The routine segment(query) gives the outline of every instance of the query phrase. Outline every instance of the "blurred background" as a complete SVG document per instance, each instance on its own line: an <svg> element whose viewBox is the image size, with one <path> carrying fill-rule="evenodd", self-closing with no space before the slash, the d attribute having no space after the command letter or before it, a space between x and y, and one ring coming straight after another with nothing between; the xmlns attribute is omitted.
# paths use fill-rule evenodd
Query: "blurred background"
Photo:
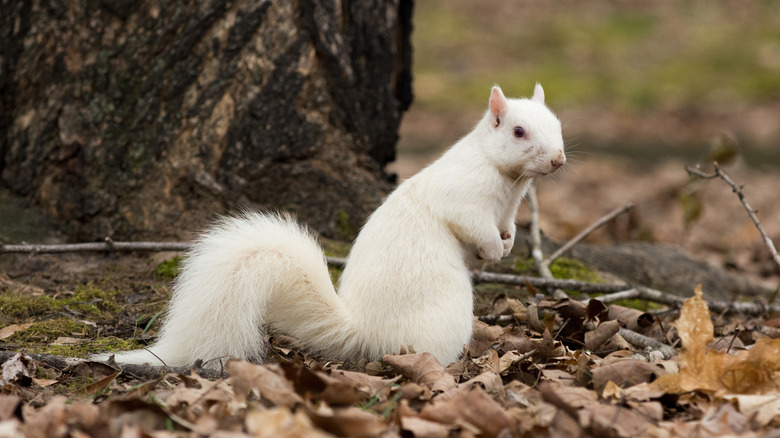
<svg viewBox="0 0 780 438"><path fill-rule="evenodd" d="M690 180L683 166L700 164L706 169L717 159L737 182L745 184L745 194L776 243L780 238L780 30L780 2L636 1L474 2L463 0L421 0L415 4L413 39L414 103L403 119L397 160L388 167L402 179L410 176L471 129L486 108L490 87L498 83L509 97L529 96L536 81L543 83L548 104L563 122L569 162L560 174L539 183L544 232L558 240L566 239L610 210L630 201L639 205L632 218L623 218L590 239L601 244L629 239L678 244L718 264L741 270L774 271L752 222L728 187L718 180L705 183Z"/></svg>

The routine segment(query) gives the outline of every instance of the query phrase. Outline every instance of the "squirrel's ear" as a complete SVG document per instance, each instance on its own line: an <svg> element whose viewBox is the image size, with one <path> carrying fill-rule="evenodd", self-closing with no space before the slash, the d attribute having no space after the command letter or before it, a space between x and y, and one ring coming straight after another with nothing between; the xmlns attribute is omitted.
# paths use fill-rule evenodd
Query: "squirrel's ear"
<svg viewBox="0 0 780 438"><path fill-rule="evenodd" d="M489 101L489 106L491 113L496 119L497 121L506 113L508 104L507 100L498 86L494 86L492 89L491 94Z"/></svg>
<svg viewBox="0 0 780 438"><path fill-rule="evenodd" d="M544 95L544 91L541 84L540 83L536 83L532 100L539 103L544 104L545 97Z"/></svg>

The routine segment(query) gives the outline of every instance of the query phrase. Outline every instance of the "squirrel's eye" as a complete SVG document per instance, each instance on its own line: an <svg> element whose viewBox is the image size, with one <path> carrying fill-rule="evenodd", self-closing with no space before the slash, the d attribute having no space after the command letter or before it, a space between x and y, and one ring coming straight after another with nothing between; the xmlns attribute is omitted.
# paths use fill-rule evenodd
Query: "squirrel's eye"
<svg viewBox="0 0 780 438"><path fill-rule="evenodd" d="M524 138L526 134L525 129L521 127L515 127L514 130L514 136L517 138Z"/></svg>

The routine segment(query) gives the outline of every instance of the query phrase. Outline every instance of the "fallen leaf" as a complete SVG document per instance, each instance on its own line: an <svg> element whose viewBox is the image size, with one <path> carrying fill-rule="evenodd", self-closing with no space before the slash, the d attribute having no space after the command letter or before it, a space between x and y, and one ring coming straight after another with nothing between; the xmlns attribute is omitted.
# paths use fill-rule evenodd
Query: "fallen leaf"
<svg viewBox="0 0 780 438"><path fill-rule="evenodd" d="M608 382L613 382L618 386L623 388L640 384L652 382L662 375L666 374L666 371L655 365L642 360L634 359L624 359L591 368L593 387L600 392Z"/></svg>
<svg viewBox="0 0 780 438"><path fill-rule="evenodd" d="M451 397L444 400L434 399L433 403L425 406L420 413L421 418L452 426L469 425L477 430L481 436L490 437L496 437L505 430L511 433L514 428L514 423L501 406L477 385L452 392Z"/></svg>
<svg viewBox="0 0 780 438"><path fill-rule="evenodd" d="M0 380L0 389L11 383L22 386L29 386L35 373L36 368L34 362L28 357L21 353L18 353L3 363L2 370L2 377Z"/></svg>
<svg viewBox="0 0 780 438"><path fill-rule="evenodd" d="M743 414L737 411L733 405L727 403L719 406L706 412L700 423L700 432L706 436L731 436L738 435L747 430L749 426L749 419Z"/></svg>
<svg viewBox="0 0 780 438"><path fill-rule="evenodd" d="M109 384L115 380L117 376L119 376L120 372L116 372L116 373L106 376L93 383L86 386L87 387L82 388L81 392L83 395L92 396L101 392L107 388Z"/></svg>
<svg viewBox="0 0 780 438"><path fill-rule="evenodd" d="M406 417L401 417L400 424L402 431L409 432L415 437L444 438L449 436L450 432L453 428L434 421L427 420L419 417L408 416Z"/></svg>
<svg viewBox="0 0 780 438"><path fill-rule="evenodd" d="M280 363L279 365L284 372L286 378L293 383L297 393L303 395L308 399L322 400L332 405L350 405L362 400L368 399L371 395L366 392L360 393L357 388L353 383L340 380L332 377L321 371L316 371L299 363Z"/></svg>
<svg viewBox="0 0 780 438"><path fill-rule="evenodd" d="M584 336L585 345L585 349L591 351L595 351L616 334L618 333L620 326L618 321L614 320L610 321L605 321L599 324L594 330L586 332Z"/></svg>
<svg viewBox="0 0 780 438"><path fill-rule="evenodd" d="M501 374L506 375L509 369L513 366L521 361L525 357L516 351L510 351L500 357L498 367L498 372Z"/></svg>
<svg viewBox="0 0 780 438"><path fill-rule="evenodd" d="M457 385L454 377L446 372L446 368L442 365L429 353L416 353L418 354L395 355L388 355L384 356L384 361L388 363L394 369L412 382L426 386L435 392L443 392L456 387Z"/></svg>
<svg viewBox="0 0 780 438"><path fill-rule="evenodd" d="M328 375L332 378L351 385L355 387L360 391L369 396L373 396L383 390L387 390L400 379L400 375L391 379L387 379L377 376L373 376L363 373L345 370L332 370Z"/></svg>
<svg viewBox="0 0 780 438"><path fill-rule="evenodd" d="M759 427L765 427L780 417L780 395L774 394L769 394L765 395L731 395L723 397L727 400L736 402L739 412L746 416Z"/></svg>
<svg viewBox="0 0 780 438"><path fill-rule="evenodd" d="M90 341L82 338L64 337L59 337L54 341L53 340L52 345L75 345L82 344Z"/></svg>
<svg viewBox="0 0 780 438"><path fill-rule="evenodd" d="M462 385L466 387L473 385L478 385L489 394L500 399L504 399L506 395L504 386L500 375L492 372L486 372L473 377Z"/></svg>
<svg viewBox="0 0 780 438"><path fill-rule="evenodd" d="M246 398L252 391L257 390L262 398L266 399L275 405L291 407L303 402L302 398L296 393L292 382L287 379L278 364L266 365L262 366L246 362L233 360L228 362L227 367L230 374L230 381L234 391L239 397Z"/></svg>
<svg viewBox="0 0 780 438"><path fill-rule="evenodd" d="M580 425L585 429L590 431L597 436L612 436L628 438L650 436L657 436L658 427L653 423L658 420L646 417L643 413L637 412L625 406L593 403L586 408L579 411Z"/></svg>
<svg viewBox="0 0 780 438"><path fill-rule="evenodd" d="M504 334L503 328L499 326L489 325L477 319L474 319L472 337L468 349L472 357L476 357L481 355L495 344L497 344L500 336Z"/></svg>
<svg viewBox="0 0 780 438"><path fill-rule="evenodd" d="M18 332L25 330L33 325L32 323L26 323L24 324L12 324L0 329L0 339L6 339Z"/></svg>
<svg viewBox="0 0 780 438"><path fill-rule="evenodd" d="M316 429L314 425L307 415L302 410L298 410L294 413L287 408L281 407L274 407L267 410L261 410L253 409L248 412L244 422L247 432L258 438L304 438L308 437L319 438L330 437L332 436Z"/></svg>
<svg viewBox="0 0 780 438"><path fill-rule="evenodd" d="M23 423L24 436L39 437L65 437L68 431L66 409L66 398L63 396L55 396L44 406L39 409L27 409L23 410Z"/></svg>
<svg viewBox="0 0 780 438"><path fill-rule="evenodd" d="M536 348L536 343L524 333L517 334L510 332L508 333L503 333L498 340L501 345L500 351L505 353L514 350L522 354L527 353Z"/></svg>
<svg viewBox="0 0 780 438"><path fill-rule="evenodd" d="M714 339L714 329L707 304L702 298L701 288L697 286L694 297L685 300L676 324L683 348L680 353L680 370L678 374L666 374L654 382L654 387L668 393L680 393L697 390L721 393L760 394L770 392L776 392L780 386L780 339L760 338L750 350L740 351L734 356L725 352L708 349L707 344Z"/></svg>
<svg viewBox="0 0 780 438"><path fill-rule="evenodd" d="M386 424L381 418L376 415L355 407L337 408L332 408L325 403L321 403L315 408L307 405L306 411L313 423L326 431L334 434L338 436L376 436L386 428Z"/></svg>
<svg viewBox="0 0 780 438"><path fill-rule="evenodd" d="M17 415L22 403L22 399L16 396L0 394L0 422L8 420L15 417Z"/></svg>

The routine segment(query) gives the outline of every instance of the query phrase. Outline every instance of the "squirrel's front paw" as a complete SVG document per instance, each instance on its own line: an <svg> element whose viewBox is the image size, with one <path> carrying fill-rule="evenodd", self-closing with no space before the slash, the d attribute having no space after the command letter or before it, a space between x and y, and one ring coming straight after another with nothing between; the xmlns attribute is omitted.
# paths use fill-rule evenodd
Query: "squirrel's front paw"
<svg viewBox="0 0 780 438"><path fill-rule="evenodd" d="M478 248L477 253L477 257L488 262L497 262L503 257L504 253L504 247L503 240L495 244L483 247Z"/></svg>
<svg viewBox="0 0 780 438"><path fill-rule="evenodd" d="M501 232L502 246L503 244L503 258L509 255L513 246L514 242L514 236L512 232L508 231Z"/></svg>

